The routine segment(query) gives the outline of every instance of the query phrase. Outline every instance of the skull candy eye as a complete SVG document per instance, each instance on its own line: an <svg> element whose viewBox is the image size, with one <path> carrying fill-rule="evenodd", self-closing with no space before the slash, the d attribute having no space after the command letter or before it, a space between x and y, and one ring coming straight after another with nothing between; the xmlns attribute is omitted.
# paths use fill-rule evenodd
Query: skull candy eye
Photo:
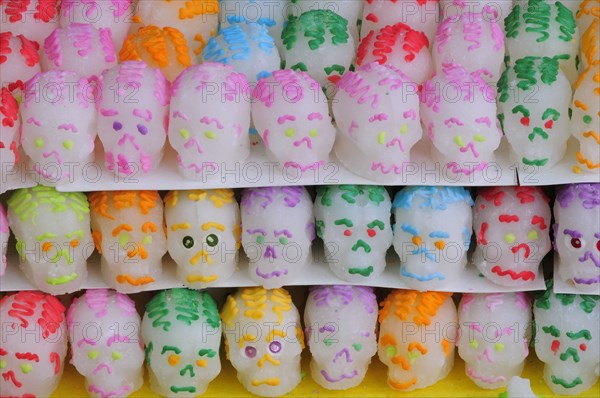
<svg viewBox="0 0 600 398"><path fill-rule="evenodd" d="M282 347L281 348L281 343L277 341L274 341L269 344L269 351L270 351L275 354L280 352Z"/></svg>
<svg viewBox="0 0 600 398"><path fill-rule="evenodd" d="M578 249L582 247L583 243L581 239L579 238L571 238L570 241L571 246L576 249Z"/></svg>
<svg viewBox="0 0 600 398"><path fill-rule="evenodd" d="M113 121L113 129L116 131L118 131L122 129L122 124L119 122L115 121L114 123Z"/></svg>
<svg viewBox="0 0 600 398"><path fill-rule="evenodd" d="M138 132L143 135L145 135L149 132L148 131L147 127L141 124L138 124L137 127Z"/></svg>
<svg viewBox="0 0 600 398"><path fill-rule="evenodd" d="M194 241L192 237L190 236L186 236L182 239L182 243L185 248L192 248L194 245Z"/></svg>
<svg viewBox="0 0 600 398"><path fill-rule="evenodd" d="M244 351L245 356L249 358L254 358L256 355L256 348L255 348L251 346L247 346Z"/></svg>
<svg viewBox="0 0 600 398"><path fill-rule="evenodd" d="M213 247L214 247L218 244L219 240L217 235L213 234L209 234L206 238L206 242L208 246Z"/></svg>
<svg viewBox="0 0 600 398"><path fill-rule="evenodd" d="M600 250L600 240L598 240L596 244L596 248L599 252Z"/></svg>

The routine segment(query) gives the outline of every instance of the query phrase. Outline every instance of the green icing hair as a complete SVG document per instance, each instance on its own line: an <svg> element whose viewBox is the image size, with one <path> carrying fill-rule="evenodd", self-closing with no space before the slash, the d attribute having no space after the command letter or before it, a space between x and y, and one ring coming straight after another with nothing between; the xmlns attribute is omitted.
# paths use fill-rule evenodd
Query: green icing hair
<svg viewBox="0 0 600 398"><path fill-rule="evenodd" d="M146 312L149 318L153 320L152 325L155 329L159 327L168 332L172 322L165 319L172 311L175 313L175 319L190 326L195 322L205 322L213 328L218 328L220 325L220 320L216 303L212 297L207 292L203 292L182 288L175 288L173 289L161 291L152 298L146 306Z"/></svg>
<svg viewBox="0 0 600 398"><path fill-rule="evenodd" d="M356 204L356 198L363 195L367 195L370 201L379 204L385 200L385 188L381 186L351 185L341 185L339 186L321 186L317 188L317 196L316 201L320 200L323 206L332 206L333 204L332 200L334 195L339 194L343 200L350 204Z"/></svg>
<svg viewBox="0 0 600 398"><path fill-rule="evenodd" d="M554 83L557 80L560 69L557 57L541 57L527 56L515 61L514 65L506 68L498 82L498 90L500 102L506 102L510 95L508 74L512 68L516 76L516 86L520 89L526 91L537 85L539 81L547 85Z"/></svg>
<svg viewBox="0 0 600 398"><path fill-rule="evenodd" d="M86 195L79 192L58 192L55 188L39 185L31 188L24 188L16 190L12 195L8 201L8 208L23 221L30 221L34 226L36 223L36 217L39 213L41 205L48 205L53 213L60 213L69 211L73 211L81 222L90 211L90 206Z"/></svg>
<svg viewBox="0 0 600 398"><path fill-rule="evenodd" d="M554 294L553 291L553 280L550 279L546 281L546 290L539 292L536 297L535 302L535 307L547 310L551 310L552 303L550 298L553 294L559 302L564 306L568 306L575 303L577 298L580 298L578 305L582 311L589 314L594 310L600 299L600 296L590 295L564 294Z"/></svg>
<svg viewBox="0 0 600 398"><path fill-rule="evenodd" d="M348 29L348 20L329 10L312 10L303 13L298 17L291 15L288 20L282 34L283 43L288 50L293 48L297 40L297 35L302 34L309 39L308 44L311 50L317 50L325 41L325 34L327 30L332 36L331 40L332 44L337 45L347 43L349 38Z"/></svg>

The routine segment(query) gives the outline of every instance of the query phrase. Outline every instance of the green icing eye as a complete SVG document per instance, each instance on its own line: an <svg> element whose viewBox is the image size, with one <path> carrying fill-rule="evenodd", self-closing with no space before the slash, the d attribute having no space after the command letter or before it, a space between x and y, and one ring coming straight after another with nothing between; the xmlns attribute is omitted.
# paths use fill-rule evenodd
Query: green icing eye
<svg viewBox="0 0 600 398"><path fill-rule="evenodd" d="M284 237L280 237L279 240L279 241L282 245L286 245L288 242L288 238Z"/></svg>
<svg viewBox="0 0 600 398"><path fill-rule="evenodd" d="M218 236L214 234L209 234L206 239L206 243L211 247L215 247L218 243L219 241Z"/></svg>
<svg viewBox="0 0 600 398"><path fill-rule="evenodd" d="M34 144L36 148L42 148L44 145L44 140L41 138L39 137L34 140Z"/></svg>
<svg viewBox="0 0 600 398"><path fill-rule="evenodd" d="M88 358L93 360L97 358L99 354L99 351L95 350L91 350L93 351L89 351L87 355L88 357Z"/></svg>
<svg viewBox="0 0 600 398"><path fill-rule="evenodd" d="M112 357L114 360L118 360L122 358L122 354L118 351L116 351L112 353Z"/></svg>
<svg viewBox="0 0 600 398"><path fill-rule="evenodd" d="M259 244L263 244L264 240L264 236L260 235L258 237L257 235L256 242Z"/></svg>
<svg viewBox="0 0 600 398"><path fill-rule="evenodd" d="M592 117L588 115L584 115L586 116L583 116L583 122L587 124L590 124L592 121Z"/></svg>

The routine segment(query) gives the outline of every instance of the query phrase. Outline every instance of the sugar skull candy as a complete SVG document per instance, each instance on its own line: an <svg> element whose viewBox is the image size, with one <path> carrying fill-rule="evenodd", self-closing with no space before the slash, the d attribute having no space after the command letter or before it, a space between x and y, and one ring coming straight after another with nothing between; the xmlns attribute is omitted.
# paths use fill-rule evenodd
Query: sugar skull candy
<svg viewBox="0 0 600 398"><path fill-rule="evenodd" d="M146 360L150 377L150 386L153 391L163 396L196 397L204 393L209 384L221 371L219 352L221 337L221 323L216 303L208 292L177 288L158 292L148 304L141 325L143 338L146 348Z"/></svg>
<svg viewBox="0 0 600 398"><path fill-rule="evenodd" d="M153 68L159 68L167 79L172 82L185 69L195 63L183 34L177 29L169 26L162 28L152 25L140 27L136 32L129 35L124 42L119 54L119 62L122 63L126 61L143 61Z"/></svg>
<svg viewBox="0 0 600 398"><path fill-rule="evenodd" d="M194 288L204 288L227 280L235 271L238 261L238 251L240 243L240 217L238 204L235 200L233 189L218 189L215 190L171 191L165 198L165 216L167 232L167 245L169 253L178 265L177 271L178 279L187 286Z"/></svg>
<svg viewBox="0 0 600 398"><path fill-rule="evenodd" d="M218 27L219 3L217 0L174 0L151 1L143 0L137 2L136 14L133 18L134 22L144 25L154 25L164 27L175 27L182 33L190 49L194 55L199 55L204 47L209 38L215 35Z"/></svg>
<svg viewBox="0 0 600 398"><path fill-rule="evenodd" d="M4 275L6 269L7 263L6 253L7 251L9 235L10 235L9 226L8 221L6 217L6 212L1 203L0 206L0 266L0 278Z"/></svg>
<svg viewBox="0 0 600 398"><path fill-rule="evenodd" d="M304 322L306 326L306 340L311 352L311 358L310 367L313 380L325 388L332 390L344 390L357 386L363 381L372 357L377 353L377 343L375 331L377 324L377 301L372 287L336 285L338 286L311 286L304 313Z"/></svg>
<svg viewBox="0 0 600 398"><path fill-rule="evenodd" d="M221 314L227 356L236 370L238 380L252 394L269 397L282 396L293 390L301 381L300 357L304 344L299 314L288 292L282 288L267 290L262 287L241 288L236 294L228 297Z"/></svg>
<svg viewBox="0 0 600 398"><path fill-rule="evenodd" d="M18 150L21 130L21 120L19 112L19 104L9 89L1 86L0 91L0 147L1 161L0 168L3 176L9 171L13 170L15 166L19 161L20 155Z"/></svg>
<svg viewBox="0 0 600 398"><path fill-rule="evenodd" d="M511 147L511 156L517 161L526 166L549 168L559 162L564 155L569 134L569 109L572 94L569 82L559 67L557 59L553 58L526 57L515 61L514 66L509 66L504 72L498 84L498 111L502 119L504 132Z"/></svg>
<svg viewBox="0 0 600 398"><path fill-rule="evenodd" d="M236 163L242 162L248 157L250 144L249 135L251 104L249 100L250 90L247 79L243 74L234 72L232 66L207 62L187 69L175 80L172 89L172 96L170 102L169 141L178 153L179 172L189 179L202 179L215 174L218 169L232 169ZM245 100L243 95L249 95Z"/></svg>
<svg viewBox="0 0 600 398"><path fill-rule="evenodd" d="M80 297L74 299L67 313L67 320L71 350L71 362L80 374L85 377L86 390L90 396L104 398L113 396L126 397L141 387L143 383L143 370L144 352L141 337L140 317L136 310L134 301L126 295L107 289L89 289Z"/></svg>
<svg viewBox="0 0 600 398"><path fill-rule="evenodd" d="M90 201L92 209L91 218L92 233L96 248L101 255L101 267L104 280L109 286L123 293L135 293L151 288L162 273L162 257L167 251L165 232L163 228L163 202L156 191L103 191L90 194Z"/></svg>
<svg viewBox="0 0 600 398"><path fill-rule="evenodd" d="M596 1L596 13L595 17L591 19L583 18L578 19L577 22L581 35L581 47L580 54L581 65L580 70L586 70L591 66L600 62L600 46L597 44L600 39L600 6Z"/></svg>
<svg viewBox="0 0 600 398"><path fill-rule="evenodd" d="M15 191L8 201L8 220L17 241L16 247L21 261L20 265L29 281L38 289L54 295L74 292L81 289L86 282L87 276L87 259L93 251L90 223L90 210L87 198L84 194L58 192L53 188L39 185L32 188L24 188Z"/></svg>
<svg viewBox="0 0 600 398"><path fill-rule="evenodd" d="M360 66L376 61L380 64L391 65L401 70L409 77L411 81L421 85L431 76L433 69L432 57L429 48L429 41L423 32L415 31L405 24L401 23L392 24L377 30L372 30L363 37L358 48L356 64Z"/></svg>
<svg viewBox="0 0 600 398"><path fill-rule="evenodd" d="M379 277L382 273L386 265L385 255L392 243L392 230L390 221L391 201L386 189L381 186L340 185L318 187L314 207L318 235L324 240L326 260L332 272L340 279L350 282L365 283Z"/></svg>
<svg viewBox="0 0 600 398"><path fill-rule="evenodd" d="M401 176L410 158L410 151L413 145L421 139L422 135L419 113L419 101L418 86L399 70L390 65L382 65L375 62L359 67L356 71L347 72L338 82L338 91L333 102L333 111L336 116L339 133L335 148L337 158L354 173L378 182L389 182Z"/></svg>
<svg viewBox="0 0 600 398"><path fill-rule="evenodd" d="M495 89L483 79L480 72L469 72L463 67L454 63L442 65L442 71L424 84L421 96L421 109L422 121L433 144L433 156L445 162L449 171L457 176L466 176L485 169L489 163L495 160L494 152L500 144L502 133L496 118L496 108Z"/></svg>
<svg viewBox="0 0 600 398"><path fill-rule="evenodd" d="M1 77L0 86L6 87L13 92L24 87L24 83L40 71L40 61L38 53L39 47L39 43L31 40L22 35L14 35L11 31L0 33L0 50L2 54L0 58L0 72Z"/></svg>
<svg viewBox="0 0 600 398"><path fill-rule="evenodd" d="M478 72L487 82L495 84L499 78L504 58L504 33L494 18L490 19L483 13L462 12L460 15L444 19L438 27L433 50L433 59L438 73L442 72L443 64L454 63L461 65L470 72Z"/></svg>
<svg viewBox="0 0 600 398"><path fill-rule="evenodd" d="M249 258L249 267L250 277L254 282L267 288L273 288L280 287L293 281L301 274L312 259L311 252L311 243L315 236L315 229L311 197L304 187L274 187L252 188L245 189L242 193L241 208L242 230L241 238L244 249Z"/></svg>
<svg viewBox="0 0 600 398"><path fill-rule="evenodd" d="M60 26L64 28L73 23L90 24L99 29L110 29L115 44L120 48L126 36L132 22L133 6L133 0L113 0L109 1L101 0L62 0L60 10Z"/></svg>
<svg viewBox="0 0 600 398"><path fill-rule="evenodd" d="M528 56L541 57L554 57L559 63L569 81L573 84L578 77L577 68L578 64L579 34L573 13L559 1L554 2L538 0L530 0L526 1L517 1L511 12L505 19L506 45L507 53L511 59L517 60ZM544 98L543 93L539 92L537 98Z"/></svg>
<svg viewBox="0 0 600 398"><path fill-rule="evenodd" d="M168 118L169 92L169 84L159 70L150 68L144 62L128 61L120 64L103 73L102 95L98 105L98 135L104 146L106 167L119 175L132 175L142 170L145 174L157 167L162 157L166 136Z"/></svg>
<svg viewBox="0 0 600 398"><path fill-rule="evenodd" d="M2 319L2 340L0 344L0 375L0 390L3 396L30 397L34 396L43 397L49 397L59 384L63 372L64 362L67 351L67 338L65 316L65 308L56 297L36 291L22 291L17 293L6 295L0 301L0 319Z"/></svg>
<svg viewBox="0 0 600 398"><path fill-rule="evenodd" d="M25 84L24 98L21 104L22 132L22 145L25 152L30 158L40 183L51 185L70 180L73 176L74 167L80 167L93 160L94 141L96 136L96 113L94 103L96 99L96 84L74 72L59 70L54 70L37 74Z"/></svg>
<svg viewBox="0 0 600 398"><path fill-rule="evenodd" d="M243 73L250 82L255 83L261 78L269 76L272 71L280 69L280 57L273 38L269 35L268 30L264 25L256 23L240 22L224 28L219 31L218 35L209 40L201 55L203 61L215 62L230 65L238 72Z"/></svg>
<svg viewBox="0 0 600 398"><path fill-rule="evenodd" d="M540 276L539 267L541 260L551 249L549 230L551 213L548 199L540 187L489 187L479 189L473 212L473 222L474 230L477 235L477 244L473 257L474 263L483 275L496 284L509 287L524 286L531 283Z"/></svg>
<svg viewBox="0 0 600 398"><path fill-rule="evenodd" d="M536 333L535 350L538 357L544 364L544 381L555 394L568 395L578 395L588 390L597 382L600 371L600 362L598 354L600 350L600 334L598 326L600 322L599 296L593 295L555 294L552 290L552 281L548 281L550 287L536 298L533 310L536 326Z"/></svg>
<svg viewBox="0 0 600 398"><path fill-rule="evenodd" d="M554 216L555 220L554 231L555 247L561 259L558 275L562 280L571 283L581 291L600 294L600 183L592 184L570 184L559 189L554 206Z"/></svg>
<svg viewBox="0 0 600 398"><path fill-rule="evenodd" d="M380 328L379 332L378 351L379 358L388 368L388 385L395 390L408 391L428 387L445 378L453 368L456 334L458 329L456 308L451 298L452 293L432 292L420 292L409 290L393 290L383 302L379 315ZM426 332L429 325L435 325L436 333Z"/></svg>
<svg viewBox="0 0 600 398"><path fill-rule="evenodd" d="M494 1L484 0L440 0L440 11L444 19L452 19L456 20L462 16L465 12L482 13L486 21L494 21L503 31L504 27L504 20L511 12L513 5L513 0L498 0Z"/></svg>
<svg viewBox="0 0 600 398"><path fill-rule="evenodd" d="M598 173L600 169L600 117L599 113L600 91L600 61L583 72L575 86L575 91L573 95L572 114L570 129L571 133L579 142L579 150L576 154L580 169L590 172Z"/></svg>
<svg viewBox="0 0 600 398"><path fill-rule="evenodd" d="M394 247L401 260L401 277L409 287L420 290L428 290L434 287L438 288L456 280L466 266L472 230L472 209L473 201L469 192L463 187L414 186L404 188L396 194L393 204L395 222L394 235Z"/></svg>
<svg viewBox="0 0 600 398"><path fill-rule="evenodd" d="M494 389L506 386L512 377L520 376L529 352L528 346L531 335L532 316L530 300L524 292L512 293L463 294L458 310L458 318L460 327L457 346L460 357L465 361L465 372L472 381L481 388L488 389Z"/></svg>
<svg viewBox="0 0 600 398"><path fill-rule="evenodd" d="M261 135L267 149L271 156L278 162L281 168L295 168L302 172L309 170L316 170L324 165L333 146L336 134L329 115L327 102L321 91L320 85L304 72L296 72L288 69L274 72L271 76L260 80L253 93L252 118L256 128Z"/></svg>
<svg viewBox="0 0 600 398"><path fill-rule="evenodd" d="M282 33L284 52L283 56L287 68L307 72L325 89L326 95L331 99L335 93L334 86L339 79L350 67L355 55L355 41L349 33L348 21L344 18L332 11L323 9L318 9L305 12L298 17L291 15Z"/></svg>
<svg viewBox="0 0 600 398"><path fill-rule="evenodd" d="M98 29L89 24L74 23L62 28L57 28L45 39L41 53L41 64L45 71L49 70L60 69L75 71L83 76L99 76L103 71L112 67L117 64L116 55L111 31L108 27Z"/></svg>
<svg viewBox="0 0 600 398"><path fill-rule="evenodd" d="M39 44L58 26L59 16L60 1L54 0L30 0L28 1L3 1L0 5L0 18L2 22L0 29L1 32L11 32L15 35L24 35Z"/></svg>

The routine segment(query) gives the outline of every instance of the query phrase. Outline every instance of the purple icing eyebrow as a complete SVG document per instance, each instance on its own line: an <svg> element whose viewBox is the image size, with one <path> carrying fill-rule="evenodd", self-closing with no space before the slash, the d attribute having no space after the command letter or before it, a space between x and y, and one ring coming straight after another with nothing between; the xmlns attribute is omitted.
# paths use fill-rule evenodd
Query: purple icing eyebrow
<svg viewBox="0 0 600 398"><path fill-rule="evenodd" d="M319 328L319 332L322 333L327 331L328 332L335 332L335 328L334 326L326 325L324 326Z"/></svg>
<svg viewBox="0 0 600 398"><path fill-rule="evenodd" d="M568 229L566 229L562 232L566 235L570 235L573 238L581 238L582 236L582 235L579 231Z"/></svg>
<svg viewBox="0 0 600 398"><path fill-rule="evenodd" d="M594 236L595 238L600 239L600 233L595 233Z"/></svg>
<svg viewBox="0 0 600 398"><path fill-rule="evenodd" d="M256 233L260 233L264 236L266 236L266 231L264 229L260 228L255 228L257 229L247 229L247 233L252 234Z"/></svg>
<svg viewBox="0 0 600 398"><path fill-rule="evenodd" d="M274 230L274 236L277 237L281 235L284 235L289 238L292 238L293 235L292 234L289 230L285 229L281 230Z"/></svg>

